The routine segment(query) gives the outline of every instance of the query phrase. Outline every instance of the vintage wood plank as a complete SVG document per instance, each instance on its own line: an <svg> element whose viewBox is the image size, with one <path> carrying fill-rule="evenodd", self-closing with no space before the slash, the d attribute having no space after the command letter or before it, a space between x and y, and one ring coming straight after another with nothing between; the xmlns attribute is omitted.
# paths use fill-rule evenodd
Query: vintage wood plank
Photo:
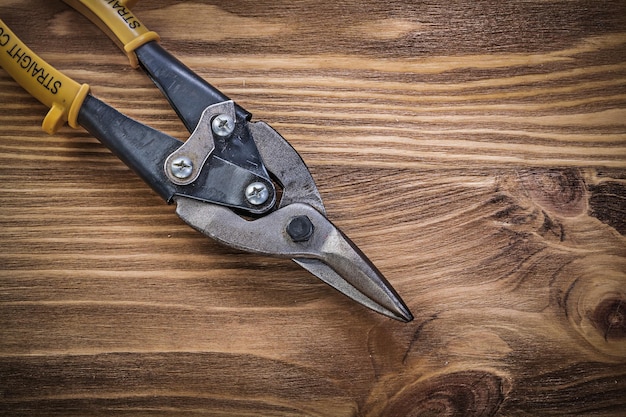
<svg viewBox="0 0 626 417"><path fill-rule="evenodd" d="M162 36L165 47L256 116L272 124L297 148L311 168L332 219L362 247L407 301L416 318L411 324L396 323L361 308L289 262L241 253L218 245L190 229L115 157L85 132L68 128L51 137L39 130L45 110L0 70L0 415L168 415L367 416L442 415L491 416L622 416L626 407L626 4L621 1L452 1L253 1L200 1L138 2L136 15ZM179 138L188 135L157 89L92 25L61 2L0 0L0 16L30 46L71 77L91 85L93 93L125 113Z"/></svg>

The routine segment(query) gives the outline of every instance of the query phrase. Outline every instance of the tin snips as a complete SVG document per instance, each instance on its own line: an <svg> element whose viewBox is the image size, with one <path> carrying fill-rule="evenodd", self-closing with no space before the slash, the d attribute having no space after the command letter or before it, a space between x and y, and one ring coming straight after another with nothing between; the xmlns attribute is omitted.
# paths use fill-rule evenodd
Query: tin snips
<svg viewBox="0 0 626 417"><path fill-rule="evenodd" d="M126 52L133 66L141 67L166 97L192 135L184 142L129 118L91 95L86 84L80 85L52 67L21 43L14 33L0 20L0 38L3 42L0 63L21 85L51 109L43 122L43 129L51 134L66 122L73 127L81 126L105 145L130 167L166 201L176 203L176 213L194 229L226 245L245 251L273 256L289 258L328 284L364 306L389 317L406 322L413 318L407 306L371 261L335 226L326 218L322 200L310 172L295 149L266 123L252 120L252 115L205 81L162 48L157 33L148 30L130 9L131 1L83 0L65 0L72 6L106 31ZM37 80L45 74L45 83Z"/></svg>

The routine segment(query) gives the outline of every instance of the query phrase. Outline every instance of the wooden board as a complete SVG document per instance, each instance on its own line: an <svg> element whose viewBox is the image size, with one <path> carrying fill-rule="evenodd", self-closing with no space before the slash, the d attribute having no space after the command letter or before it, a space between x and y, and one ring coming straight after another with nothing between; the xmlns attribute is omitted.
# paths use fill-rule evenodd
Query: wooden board
<svg viewBox="0 0 626 417"><path fill-rule="evenodd" d="M303 156L315 178L331 218L366 252L406 300L416 319L405 325L372 313L337 293L288 261L240 253L211 242L182 223L166 204L85 131L65 128L52 137L39 130L45 109L0 72L0 415L428 416L624 416L626 405L626 5L624 1L285 1L140 1L133 11L151 29L159 33L166 48L260 119L277 128ZM123 54L98 29L61 2L1 0L0 16L34 50L78 81L89 83L95 95L129 115L181 139L188 134L146 75L130 68Z"/></svg>

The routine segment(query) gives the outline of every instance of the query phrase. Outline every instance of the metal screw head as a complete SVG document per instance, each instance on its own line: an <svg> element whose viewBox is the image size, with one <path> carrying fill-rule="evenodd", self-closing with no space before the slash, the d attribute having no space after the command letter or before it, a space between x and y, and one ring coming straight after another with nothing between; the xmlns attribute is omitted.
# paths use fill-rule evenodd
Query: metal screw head
<svg viewBox="0 0 626 417"><path fill-rule="evenodd" d="M306 215L296 216L297 217L292 218L286 228L287 233L291 238L295 242L303 242L309 240L313 234L314 230L314 226L309 218Z"/></svg>
<svg viewBox="0 0 626 417"><path fill-rule="evenodd" d="M192 173L193 169L193 164L191 160L187 157L177 157L171 161L170 166L170 170L173 175L177 178L181 179L185 179L189 177Z"/></svg>
<svg viewBox="0 0 626 417"><path fill-rule="evenodd" d="M213 133L218 136L224 138L229 137L233 133L235 126L235 122L232 117L226 114L220 114L213 119L211 124Z"/></svg>
<svg viewBox="0 0 626 417"><path fill-rule="evenodd" d="M247 200L250 204L255 205L259 205L264 204L268 200L269 196L269 191L267 187L264 183L258 182L253 182L246 187L245 194Z"/></svg>

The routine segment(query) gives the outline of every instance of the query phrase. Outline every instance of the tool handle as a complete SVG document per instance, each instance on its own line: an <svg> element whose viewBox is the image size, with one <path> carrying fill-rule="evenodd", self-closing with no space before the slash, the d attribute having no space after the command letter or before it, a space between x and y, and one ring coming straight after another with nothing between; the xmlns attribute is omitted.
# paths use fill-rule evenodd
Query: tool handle
<svg viewBox="0 0 626 417"><path fill-rule="evenodd" d="M171 136L142 124L132 119L91 95L88 95L78 115L78 123L108 148L165 200L170 202L178 188L167 178L164 168L165 158L180 147L182 143Z"/></svg>
<svg viewBox="0 0 626 417"><path fill-rule="evenodd" d="M131 12L130 8L137 1L129 0L118 0L114 1L106 0L62 0L88 18L102 30L126 53L133 68L137 68L139 64L135 51L136 49L150 41L160 41L159 35L155 32L148 30L144 24Z"/></svg>
<svg viewBox="0 0 626 417"><path fill-rule="evenodd" d="M208 106L231 100L226 95L203 79L167 51L159 43L150 42L137 49L136 54L143 69L167 99L187 128L190 133L194 131L204 111ZM252 115L235 103L236 114L240 119L249 121Z"/></svg>
<svg viewBox="0 0 626 417"><path fill-rule="evenodd" d="M159 43L159 36L154 32L149 31L130 9L137 0L62 0L87 17L113 39L127 54L133 67L141 66L168 100L190 132L194 131L204 110L210 105L230 100L226 95L200 77L180 61L163 49ZM251 114L236 104L236 110L238 117L247 121L251 119Z"/></svg>
<svg viewBox="0 0 626 417"><path fill-rule="evenodd" d="M55 132L67 121L72 128L78 128L77 116L83 102L89 91L89 86L85 84L79 84L53 67L37 55L20 40L7 26L4 22L0 19L0 65L27 91L42 103L51 109L44 119L42 125L43 130L51 135Z"/></svg>

